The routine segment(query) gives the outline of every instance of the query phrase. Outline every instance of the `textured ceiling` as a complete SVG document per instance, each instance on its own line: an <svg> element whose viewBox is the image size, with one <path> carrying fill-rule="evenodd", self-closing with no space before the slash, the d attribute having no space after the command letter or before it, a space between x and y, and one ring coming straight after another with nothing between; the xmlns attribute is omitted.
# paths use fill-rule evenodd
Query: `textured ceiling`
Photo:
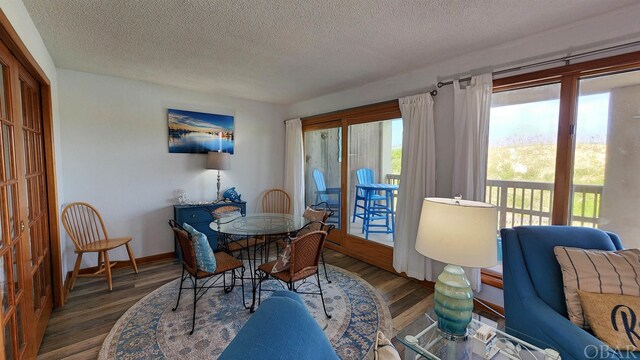
<svg viewBox="0 0 640 360"><path fill-rule="evenodd" d="M345 89L405 72L459 55L502 43L632 4L638 0L601 1L592 0L304 0L23 0L57 66L63 68L140 80L205 92L286 104Z"/></svg>

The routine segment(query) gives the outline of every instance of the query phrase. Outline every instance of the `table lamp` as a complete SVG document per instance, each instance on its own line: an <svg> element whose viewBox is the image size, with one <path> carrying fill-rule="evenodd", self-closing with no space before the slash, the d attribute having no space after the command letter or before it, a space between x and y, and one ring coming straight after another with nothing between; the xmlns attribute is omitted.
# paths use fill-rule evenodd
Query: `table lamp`
<svg viewBox="0 0 640 360"><path fill-rule="evenodd" d="M208 152L208 155L206 165L206 169L218 170L217 179L217 194L216 201L220 201L220 187L221 189L220 172L222 170L230 170L230 154L218 151L219 152Z"/></svg>
<svg viewBox="0 0 640 360"><path fill-rule="evenodd" d="M467 326L470 322L473 308L473 292L469 282L461 266L472 267L490 267L497 264L496 234L497 210L494 205L473 201L466 201L458 197L454 199L442 198L424 198L415 247L416 251L425 256L448 264L438 277L435 286L435 311L438 317L438 328L452 340L466 339Z"/></svg>

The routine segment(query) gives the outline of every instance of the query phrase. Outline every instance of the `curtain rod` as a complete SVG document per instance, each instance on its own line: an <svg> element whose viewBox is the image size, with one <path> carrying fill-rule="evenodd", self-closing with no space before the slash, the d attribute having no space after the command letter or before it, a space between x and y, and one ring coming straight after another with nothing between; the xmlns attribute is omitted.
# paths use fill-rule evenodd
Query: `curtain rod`
<svg viewBox="0 0 640 360"><path fill-rule="evenodd" d="M511 72L518 71L541 66L553 64L559 62L565 62L565 64L569 66L569 62L576 59L589 56L613 51L623 49L640 45L640 40L628 43L622 44L604 48L566 56L534 63L505 69L492 72L492 75L499 75ZM453 84L453 79L448 81L440 81L436 84L439 89L444 86ZM460 82L471 81L471 76L459 79Z"/></svg>
<svg viewBox="0 0 640 360"><path fill-rule="evenodd" d="M399 98L395 98L374 103L362 105L358 106L329 112L302 117L299 119L303 120L307 118L332 114L336 114L342 111L347 111L356 109L364 107L372 106L385 103L391 101L397 101L398 99ZM432 97L436 97L438 93L438 91L434 89L434 90L429 91L429 93ZM285 123L291 119L287 120L282 121Z"/></svg>

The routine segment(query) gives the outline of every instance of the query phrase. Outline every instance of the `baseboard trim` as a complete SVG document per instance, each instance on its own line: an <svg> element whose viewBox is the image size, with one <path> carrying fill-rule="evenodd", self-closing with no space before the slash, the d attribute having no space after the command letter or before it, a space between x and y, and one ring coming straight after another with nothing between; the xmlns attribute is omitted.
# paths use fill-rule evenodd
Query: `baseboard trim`
<svg viewBox="0 0 640 360"><path fill-rule="evenodd" d="M138 266L141 265L164 260L170 259L175 257L175 252L168 252L144 257L136 258L136 263ZM112 268L113 269L127 267L131 267L132 265L130 260L110 260L116 263ZM79 274L90 274L94 273L98 270L97 266L91 266L93 267L82 268L79 270ZM65 288L68 289L67 284L71 277L72 271L67 271L67 277L65 281Z"/></svg>

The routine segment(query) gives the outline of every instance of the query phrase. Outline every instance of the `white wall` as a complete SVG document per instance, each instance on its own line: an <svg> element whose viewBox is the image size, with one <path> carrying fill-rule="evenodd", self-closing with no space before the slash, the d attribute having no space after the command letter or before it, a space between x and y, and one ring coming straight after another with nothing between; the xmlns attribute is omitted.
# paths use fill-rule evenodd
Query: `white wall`
<svg viewBox="0 0 640 360"><path fill-rule="evenodd" d="M18 0L0 0L0 8L6 16L27 48L30 53L45 73L49 80L51 85L54 144L55 152L58 194L58 201L60 205L64 200L63 191L62 158L60 144L61 142L60 137L61 133L58 100L57 72L53 61L40 35L22 2ZM64 231L61 227L61 254L62 272L63 280L67 270L67 265L66 244L62 236Z"/></svg>
<svg viewBox="0 0 640 360"><path fill-rule="evenodd" d="M65 175L64 193L67 202L84 201L94 204L100 211L107 224L110 236L130 235L134 238L133 247L136 258L173 251L173 237L167 222L172 217L176 189L184 189L191 200L214 200L216 190L216 171L204 170L206 154L169 154L168 149L167 108L172 108L235 115L235 153L232 157L232 170L222 171L222 190L233 185L247 202L248 212L254 212L261 192L269 188L283 186L284 127L285 107L247 100L212 95L107 76L58 69L63 162L63 171ZM113 251L112 257L126 259L126 250ZM95 265L96 259L83 259L83 267ZM73 247L69 243L68 248L70 265L76 258L72 255Z"/></svg>

